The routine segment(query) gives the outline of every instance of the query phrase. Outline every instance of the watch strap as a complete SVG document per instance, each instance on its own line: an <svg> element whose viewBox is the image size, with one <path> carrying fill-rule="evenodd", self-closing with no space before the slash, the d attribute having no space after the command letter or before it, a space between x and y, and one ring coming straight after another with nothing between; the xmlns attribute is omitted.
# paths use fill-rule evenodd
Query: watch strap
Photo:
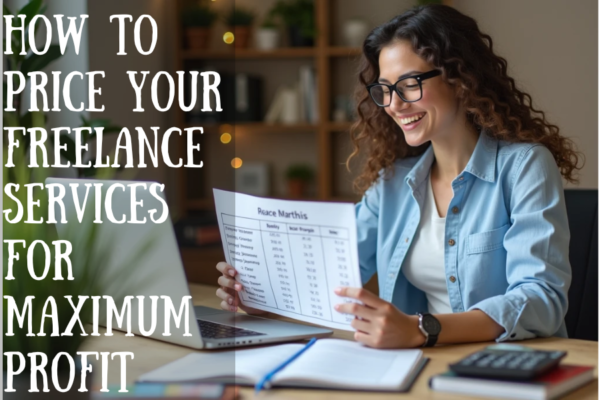
<svg viewBox="0 0 600 400"><path fill-rule="evenodd" d="M426 336L426 340L424 344L423 343L423 347L433 347L436 343L438 339L438 335L427 334L429 335Z"/></svg>

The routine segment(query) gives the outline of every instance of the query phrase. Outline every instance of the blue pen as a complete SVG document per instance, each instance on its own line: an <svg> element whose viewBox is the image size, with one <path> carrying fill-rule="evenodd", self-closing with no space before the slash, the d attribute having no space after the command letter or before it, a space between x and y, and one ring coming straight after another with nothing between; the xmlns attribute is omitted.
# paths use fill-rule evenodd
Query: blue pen
<svg viewBox="0 0 600 400"><path fill-rule="evenodd" d="M270 388L270 382L274 375L283 369L297 358L315 343L317 340L316 338L312 338L306 345L291 357L272 371L270 372L257 383L255 387L255 393L257 394L264 388Z"/></svg>

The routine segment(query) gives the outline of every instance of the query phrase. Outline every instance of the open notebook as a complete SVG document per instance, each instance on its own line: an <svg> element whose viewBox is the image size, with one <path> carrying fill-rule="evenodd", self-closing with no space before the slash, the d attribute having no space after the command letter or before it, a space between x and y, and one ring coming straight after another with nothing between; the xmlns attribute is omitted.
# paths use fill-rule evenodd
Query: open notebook
<svg viewBox="0 0 600 400"><path fill-rule="evenodd" d="M355 342L333 339L323 339L318 341L276 375L271 382L273 386L385 391L407 391L416 377L427 361L420 350L380 350L369 348ZM189 381L200 382L205 381L231 383L242 385L254 385L270 372L289 359L305 345L299 344L288 344L260 348L216 353L193 353L140 377L139 382L180 382Z"/></svg>

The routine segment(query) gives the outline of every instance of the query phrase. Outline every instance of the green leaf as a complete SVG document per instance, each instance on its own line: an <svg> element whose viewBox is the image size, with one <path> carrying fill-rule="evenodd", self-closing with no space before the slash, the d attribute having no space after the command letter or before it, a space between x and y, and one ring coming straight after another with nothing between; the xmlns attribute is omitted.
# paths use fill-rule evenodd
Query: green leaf
<svg viewBox="0 0 600 400"><path fill-rule="evenodd" d="M40 111L34 112L28 112L21 117L21 122L22 126L26 128L39 127L43 128L45 126L47 118L44 112Z"/></svg>
<svg viewBox="0 0 600 400"><path fill-rule="evenodd" d="M3 15L13 15L9 8L4 4L3 7Z"/></svg>
<svg viewBox="0 0 600 400"><path fill-rule="evenodd" d="M22 64L21 68L21 72L25 75L30 72L39 71L43 69L51 63L62 56L59 45L54 44L49 47L48 52L42 55L31 54Z"/></svg>
<svg viewBox="0 0 600 400"><path fill-rule="evenodd" d="M17 14L26 16L25 21L25 27L27 27L35 15L38 15L43 4L43 0L31 0L28 4L23 7Z"/></svg>

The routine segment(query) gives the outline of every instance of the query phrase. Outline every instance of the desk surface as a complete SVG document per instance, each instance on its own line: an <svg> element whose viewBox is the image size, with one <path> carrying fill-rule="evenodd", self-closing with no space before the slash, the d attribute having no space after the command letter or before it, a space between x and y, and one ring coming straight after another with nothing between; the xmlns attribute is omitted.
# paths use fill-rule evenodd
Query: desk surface
<svg viewBox="0 0 600 400"><path fill-rule="evenodd" d="M425 356L429 357L430 361L418 378L410 392L404 394L390 393L367 393L336 391L279 389L261 393L261 398L308 399L330 399L389 398L463 400L463 396L453 396L445 393L432 391L428 387L428 379L433 375L446 371L448 364L484 347L487 343L444 346L423 349ZM184 356L195 350L143 337L126 337L119 331L112 337L93 337L85 343L84 350L110 352L133 351L136 359L127 361L127 380L132 383L141 375ZM548 350L565 350L569 353L563 362L598 367L598 343L589 341L555 338L525 340L522 344L536 348ZM189 285L194 304L218 308L219 301L215 294L216 287L202 285ZM598 380L572 393L563 399L598 399ZM110 384L120 384L120 366L117 360L110 362L108 379ZM353 333L335 330L333 338L351 339ZM250 398L254 396L251 388L242 388L241 393L243 398ZM93 376L98 386L101 382L101 375L97 373Z"/></svg>

